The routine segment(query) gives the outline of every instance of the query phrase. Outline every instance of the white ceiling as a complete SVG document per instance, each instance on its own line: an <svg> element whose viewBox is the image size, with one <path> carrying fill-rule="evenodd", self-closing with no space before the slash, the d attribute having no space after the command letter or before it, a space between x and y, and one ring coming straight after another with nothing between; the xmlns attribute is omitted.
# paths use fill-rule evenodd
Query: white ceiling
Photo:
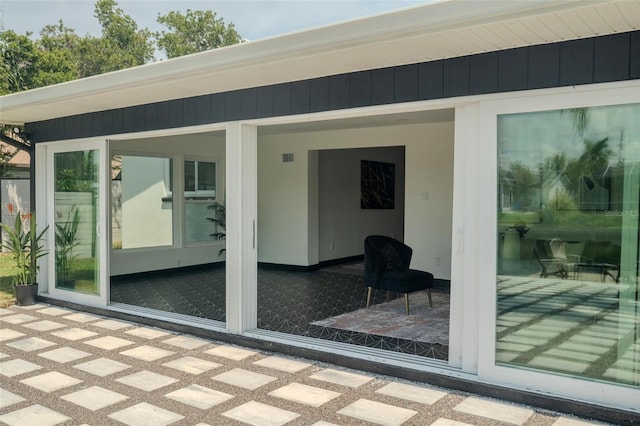
<svg viewBox="0 0 640 426"><path fill-rule="evenodd" d="M12 124L29 122L166 100L311 78L354 71L441 59L498 50L636 30L640 27L640 0L491 0L475 1L447 0L421 6L242 44L15 94L0 97L0 122Z"/></svg>

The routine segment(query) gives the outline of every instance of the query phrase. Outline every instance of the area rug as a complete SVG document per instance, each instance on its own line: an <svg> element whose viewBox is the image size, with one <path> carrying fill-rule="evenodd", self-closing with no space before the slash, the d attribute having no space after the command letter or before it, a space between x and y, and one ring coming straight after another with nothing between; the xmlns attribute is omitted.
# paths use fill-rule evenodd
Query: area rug
<svg viewBox="0 0 640 426"><path fill-rule="evenodd" d="M313 322L313 325L360 332L370 334L444 345L448 345L449 329L449 313L450 309L449 294L432 292L433 307L429 307L427 292L423 291L410 294L410 315L406 315L404 299L403 297L394 300L333 317Z"/></svg>

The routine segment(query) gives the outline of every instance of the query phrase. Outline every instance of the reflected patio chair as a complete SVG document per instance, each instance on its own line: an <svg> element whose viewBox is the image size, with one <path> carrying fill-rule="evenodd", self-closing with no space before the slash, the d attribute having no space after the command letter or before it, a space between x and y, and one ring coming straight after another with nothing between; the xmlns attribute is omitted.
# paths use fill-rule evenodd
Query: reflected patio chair
<svg viewBox="0 0 640 426"><path fill-rule="evenodd" d="M584 243L579 243L576 246L572 245L572 253L567 254L567 243L559 238L554 238L546 242L547 256L538 259L542 267L540 277L546 277L551 275L555 275L565 279L569 278L570 272L574 279L581 256L573 251L584 247Z"/></svg>
<svg viewBox="0 0 640 426"><path fill-rule="evenodd" d="M404 294L406 315L409 315L409 293L426 289L430 306L432 307L431 289L433 285L433 275L428 272L410 269L410 263L412 255L412 249L403 243L392 238L384 236L372 235L365 238L364 258L365 273L364 277L365 283L368 287L367 302L367 307L369 307L373 289L380 289Z"/></svg>

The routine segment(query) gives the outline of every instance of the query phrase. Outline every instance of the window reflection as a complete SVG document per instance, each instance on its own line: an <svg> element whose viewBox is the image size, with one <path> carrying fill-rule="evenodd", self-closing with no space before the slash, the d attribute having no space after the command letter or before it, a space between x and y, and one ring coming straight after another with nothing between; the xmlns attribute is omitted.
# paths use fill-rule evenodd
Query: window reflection
<svg viewBox="0 0 640 426"><path fill-rule="evenodd" d="M640 105L628 105L504 115L499 117L498 166L498 278L497 361L504 364L555 371L593 379L612 381L636 386L640 385L640 356L638 296L638 249L640 168Z"/></svg>

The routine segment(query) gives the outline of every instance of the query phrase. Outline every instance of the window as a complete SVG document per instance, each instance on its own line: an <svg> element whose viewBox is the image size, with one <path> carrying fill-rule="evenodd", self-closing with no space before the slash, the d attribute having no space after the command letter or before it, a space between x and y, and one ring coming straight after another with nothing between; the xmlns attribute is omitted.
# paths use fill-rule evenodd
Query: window
<svg viewBox="0 0 640 426"><path fill-rule="evenodd" d="M206 197L215 198L216 192L216 162L202 161L186 160L184 163L184 181L185 197Z"/></svg>
<svg viewBox="0 0 640 426"><path fill-rule="evenodd" d="M617 383L635 387L640 386L638 368L640 357L639 256L640 202L640 104L624 105L501 115L498 119L498 193L502 201L498 203L496 364L520 368L551 371L593 380Z"/></svg>

